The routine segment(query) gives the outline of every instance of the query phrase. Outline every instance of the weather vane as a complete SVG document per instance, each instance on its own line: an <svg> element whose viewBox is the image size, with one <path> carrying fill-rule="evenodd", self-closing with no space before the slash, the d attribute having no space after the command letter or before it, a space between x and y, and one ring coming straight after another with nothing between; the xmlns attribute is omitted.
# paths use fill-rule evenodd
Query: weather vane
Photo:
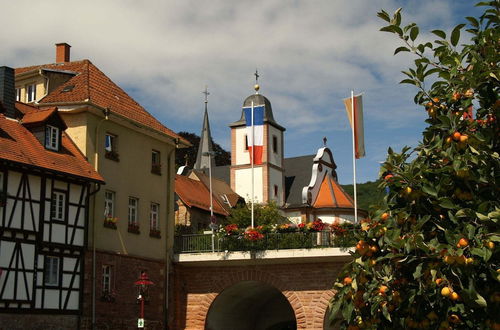
<svg viewBox="0 0 500 330"><path fill-rule="evenodd" d="M325 148L327 144L327 137L323 137L323 142Z"/></svg>
<svg viewBox="0 0 500 330"><path fill-rule="evenodd" d="M254 86L254 88L256 92L257 95L260 88L259 84L258 83L258 79L260 76L258 73L258 72L257 68L254 74L255 78L255 82L256 82Z"/></svg>
<svg viewBox="0 0 500 330"><path fill-rule="evenodd" d="M207 86L205 86L205 90L202 92L205 96L205 104L209 103L208 102L208 95L210 95L210 92L209 94Z"/></svg>

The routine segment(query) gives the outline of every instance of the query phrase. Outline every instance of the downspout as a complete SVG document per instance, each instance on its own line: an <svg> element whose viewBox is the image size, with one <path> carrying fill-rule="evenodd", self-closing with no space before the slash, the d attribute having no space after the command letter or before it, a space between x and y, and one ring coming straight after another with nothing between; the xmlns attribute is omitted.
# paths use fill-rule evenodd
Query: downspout
<svg viewBox="0 0 500 330"><path fill-rule="evenodd" d="M169 236L166 232L166 251L165 274L165 291L164 295L165 299L164 319L165 319L164 329L168 329L169 313L169 276L171 257L171 252L168 245L169 240ZM179 139L175 137L175 145L168 155L167 160L169 165L167 173L169 174L167 179L168 183L172 182L173 189L171 190L167 188L167 211L169 208L171 213L175 205L170 205L170 200L174 201L175 200L172 195L172 190L175 195L175 180L172 180L172 175L174 167L172 163L172 156L177 148L179 147ZM171 229L174 230L175 226L175 219L174 221L174 228Z"/></svg>
<svg viewBox="0 0 500 330"><path fill-rule="evenodd" d="M96 199L94 196L93 201L92 238L92 329L95 330L96 328L96 314L95 316L96 308L96 235L96 223L95 219L96 205ZM97 173L99 173L98 168L98 157L99 135L99 129L102 123L108 120L110 111L109 109L105 109L104 112L105 118L102 119L98 124L95 131L94 168Z"/></svg>

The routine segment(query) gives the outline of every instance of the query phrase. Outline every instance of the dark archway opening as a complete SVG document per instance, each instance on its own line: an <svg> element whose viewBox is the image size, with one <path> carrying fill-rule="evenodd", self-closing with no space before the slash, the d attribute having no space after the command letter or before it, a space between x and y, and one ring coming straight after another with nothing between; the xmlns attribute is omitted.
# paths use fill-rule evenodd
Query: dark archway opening
<svg viewBox="0 0 500 330"><path fill-rule="evenodd" d="M226 289L217 296L210 308L207 316L205 330L231 330L235 329L244 330L291 330L297 328L296 323L295 314L292 307L286 298L279 290L272 286L258 281L242 281Z"/></svg>

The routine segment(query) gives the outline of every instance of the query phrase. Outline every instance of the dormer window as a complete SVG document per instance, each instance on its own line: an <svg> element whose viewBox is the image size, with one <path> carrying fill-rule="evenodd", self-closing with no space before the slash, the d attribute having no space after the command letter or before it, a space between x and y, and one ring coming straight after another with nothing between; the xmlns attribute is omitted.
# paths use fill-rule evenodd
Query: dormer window
<svg viewBox="0 0 500 330"><path fill-rule="evenodd" d="M31 84L26 86L26 102L34 102L36 99L36 86L35 84Z"/></svg>
<svg viewBox="0 0 500 330"><path fill-rule="evenodd" d="M59 139L60 135L59 128L49 125L46 126L45 137L45 147L48 149L55 150L59 150Z"/></svg>

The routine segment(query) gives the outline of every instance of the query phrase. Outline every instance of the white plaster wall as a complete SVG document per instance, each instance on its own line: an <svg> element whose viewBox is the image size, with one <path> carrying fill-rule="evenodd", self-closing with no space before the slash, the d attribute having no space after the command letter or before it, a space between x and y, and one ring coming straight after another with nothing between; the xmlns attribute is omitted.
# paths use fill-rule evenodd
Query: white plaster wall
<svg viewBox="0 0 500 330"><path fill-rule="evenodd" d="M251 168L246 169L239 169L235 170L235 182L236 184L235 189L236 193L245 198L247 202L251 201L252 183L252 177ZM255 167L254 170L254 201L260 203L263 201L263 167Z"/></svg>
<svg viewBox="0 0 500 330"><path fill-rule="evenodd" d="M283 196L283 176L282 172L277 170L273 168L269 168L269 188L268 186L269 199L271 199L277 202L278 206L282 205L284 201ZM278 194L277 199L274 195L274 185L278 185Z"/></svg>
<svg viewBox="0 0 500 330"><path fill-rule="evenodd" d="M235 128L235 138L236 152L235 159L236 165L246 164L250 164L250 156L249 152L245 149L245 140L247 131L245 126L241 126L243 127L239 127Z"/></svg>
<svg viewBox="0 0 500 330"><path fill-rule="evenodd" d="M283 152L282 147L282 143L283 135L281 131L274 127L270 125L268 125L269 129L268 140L267 145L269 146L268 151L268 160L270 163L280 167L282 167L282 156ZM277 153L273 153L273 135L277 137Z"/></svg>

